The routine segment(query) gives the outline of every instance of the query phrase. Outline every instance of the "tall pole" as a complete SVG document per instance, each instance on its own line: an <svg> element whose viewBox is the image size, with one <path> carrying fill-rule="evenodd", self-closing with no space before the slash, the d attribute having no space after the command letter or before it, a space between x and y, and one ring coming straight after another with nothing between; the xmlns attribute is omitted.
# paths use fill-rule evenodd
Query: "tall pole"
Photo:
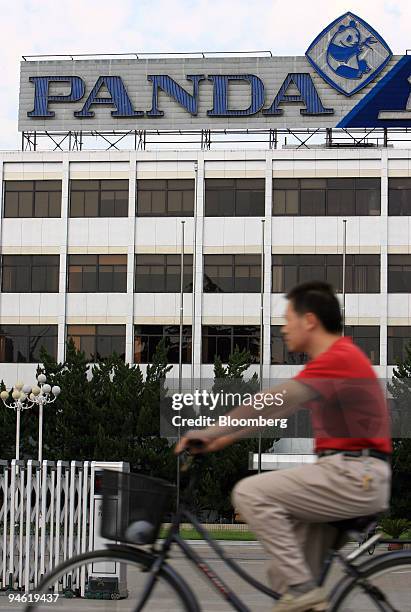
<svg viewBox="0 0 411 612"><path fill-rule="evenodd" d="M264 344L264 272L264 268L265 258L264 254L265 236L265 219L261 219L262 232L261 245L261 265L260 292L260 365L260 393L263 389L263 366ZM258 444L258 473L261 473L262 469L262 438L261 429L259 429Z"/></svg>
<svg viewBox="0 0 411 612"><path fill-rule="evenodd" d="M194 394L194 377L195 367L194 363L195 347L195 323L196 301L195 283L196 281L196 266L197 256L196 252L197 238L197 208L198 186L198 163L197 160L194 164L195 181L194 186L194 201L193 234L193 256L192 260L193 264L192 271L192 309L191 342L191 393Z"/></svg>
<svg viewBox="0 0 411 612"><path fill-rule="evenodd" d="M43 437L43 403L42 401L39 405L39 424L38 445L38 460L41 466L42 460L42 449L43 441L42 443Z"/></svg>
<svg viewBox="0 0 411 612"><path fill-rule="evenodd" d="M180 306L179 337L179 360L178 383L179 393L181 393L182 387L182 353L183 331L184 305L184 251L185 247L184 240L184 234L185 222L184 219L181 223L181 248L180 271ZM177 454L177 492L176 501L177 511L179 510L180 500L180 456ZM178 429L178 441L180 441L181 436L180 427Z"/></svg>
<svg viewBox="0 0 411 612"><path fill-rule="evenodd" d="M19 405L17 405L16 408L16 461L19 461L20 445L20 420L21 410Z"/></svg>
<svg viewBox="0 0 411 612"><path fill-rule="evenodd" d="M342 303L343 301L342 310L342 321L343 327L342 334L344 337L345 333L346 307L346 231L347 221L345 218L343 221L343 254L342 277Z"/></svg>

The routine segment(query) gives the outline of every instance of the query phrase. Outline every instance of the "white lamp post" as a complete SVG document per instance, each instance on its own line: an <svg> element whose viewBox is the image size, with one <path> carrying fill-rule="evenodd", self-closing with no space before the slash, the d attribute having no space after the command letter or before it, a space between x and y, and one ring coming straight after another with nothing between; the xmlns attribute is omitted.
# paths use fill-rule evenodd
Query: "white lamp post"
<svg viewBox="0 0 411 612"><path fill-rule="evenodd" d="M32 404L27 396L27 392L30 388L25 387L22 382L17 382L14 387L11 393L11 402L10 399L10 392L5 390L0 393L0 397L6 407L16 411L16 460L19 461L20 449L20 422L21 412L31 408Z"/></svg>
<svg viewBox="0 0 411 612"><path fill-rule="evenodd" d="M32 387L29 385L24 385L20 382L16 383L12 391L12 401L8 401L10 398L10 392L6 391L1 392L0 397L6 407L16 410L16 459L19 460L20 440L20 414L22 410L29 409L36 405L39 407L39 424L38 447L38 461L42 463L43 427L43 409L45 404L53 403L57 398L61 391L60 386L51 386L47 383L45 374L40 374L37 378L37 385Z"/></svg>
<svg viewBox="0 0 411 612"><path fill-rule="evenodd" d="M41 465L42 459L43 433L43 409L46 404L54 403L61 391L60 386L55 386L51 387L47 382L45 374L38 374L37 379L38 385L35 386L27 390L29 394L29 398L32 403L32 406L36 404L39 409L39 423L38 446L38 460Z"/></svg>

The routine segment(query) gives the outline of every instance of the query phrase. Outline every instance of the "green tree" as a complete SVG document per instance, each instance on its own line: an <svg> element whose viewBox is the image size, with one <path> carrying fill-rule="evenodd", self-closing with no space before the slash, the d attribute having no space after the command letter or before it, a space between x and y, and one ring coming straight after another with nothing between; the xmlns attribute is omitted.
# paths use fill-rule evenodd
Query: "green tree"
<svg viewBox="0 0 411 612"><path fill-rule="evenodd" d="M403 433L404 437L393 439L392 484L391 511L392 517L405 518L411 519L411 425L411 351L411 342L406 348L405 359L394 368L392 381L387 387L394 400L394 405L392 410L394 431Z"/></svg>
<svg viewBox="0 0 411 612"><path fill-rule="evenodd" d="M197 511L202 510L209 513L215 513L230 520L234 514L231 502L231 491L237 481L250 475L249 464L249 454L257 451L258 446L258 438L241 440L226 448L216 453L206 455L199 465L201 472L201 480L197 496L193 502ZM240 351L237 346L225 367L219 358L214 359L214 378L213 393L221 390L225 393L256 393L259 389L258 375L254 373L248 380L244 377L251 363L251 354L245 350ZM262 448L263 452L271 446L274 438L262 438Z"/></svg>

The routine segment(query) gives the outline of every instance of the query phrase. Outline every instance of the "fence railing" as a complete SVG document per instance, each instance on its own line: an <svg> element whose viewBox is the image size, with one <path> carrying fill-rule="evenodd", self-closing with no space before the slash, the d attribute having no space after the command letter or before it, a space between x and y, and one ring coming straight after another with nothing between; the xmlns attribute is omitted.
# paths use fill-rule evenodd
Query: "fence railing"
<svg viewBox="0 0 411 612"><path fill-rule="evenodd" d="M0 589L16 589L28 591L36 587L43 576L60 562L77 553L91 549L93 545L94 499L94 476L95 466L90 462L57 462L43 461L41 465L35 460L21 461L14 460L10 462L0 460Z"/></svg>

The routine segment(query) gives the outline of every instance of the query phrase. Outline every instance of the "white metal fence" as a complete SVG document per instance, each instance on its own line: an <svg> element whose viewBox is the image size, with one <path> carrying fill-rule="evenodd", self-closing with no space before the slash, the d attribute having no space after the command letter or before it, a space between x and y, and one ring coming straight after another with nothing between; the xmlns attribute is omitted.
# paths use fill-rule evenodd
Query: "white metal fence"
<svg viewBox="0 0 411 612"><path fill-rule="evenodd" d="M94 541L94 480L95 472L98 468L94 462L57 462L43 461L41 465L35 460L9 462L0 460L0 588L23 589L27 592L37 585L43 575L60 562L76 553L92 549Z"/></svg>

